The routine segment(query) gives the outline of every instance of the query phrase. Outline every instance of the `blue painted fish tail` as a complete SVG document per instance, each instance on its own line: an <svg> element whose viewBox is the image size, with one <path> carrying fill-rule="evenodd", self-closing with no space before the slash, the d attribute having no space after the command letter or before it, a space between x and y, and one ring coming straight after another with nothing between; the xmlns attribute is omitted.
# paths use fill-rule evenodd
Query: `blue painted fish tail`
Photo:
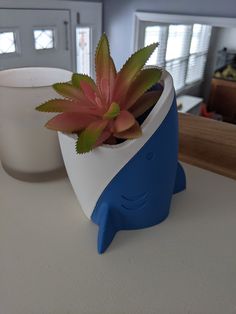
<svg viewBox="0 0 236 314"><path fill-rule="evenodd" d="M112 211L108 204L106 203L102 203L96 211L96 216L93 216L92 220L97 223L99 227L97 243L97 249L99 254L102 254L108 247L112 241L117 231L118 231L116 227L113 223L112 215Z"/></svg>

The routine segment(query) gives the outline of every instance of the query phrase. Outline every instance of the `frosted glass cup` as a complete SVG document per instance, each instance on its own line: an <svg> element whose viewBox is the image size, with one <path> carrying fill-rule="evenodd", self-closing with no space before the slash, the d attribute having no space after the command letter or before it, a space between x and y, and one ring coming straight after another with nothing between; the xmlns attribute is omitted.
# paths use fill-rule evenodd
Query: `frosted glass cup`
<svg viewBox="0 0 236 314"><path fill-rule="evenodd" d="M62 69L50 68L19 68L0 71L0 158L4 169L11 175L19 179L32 181L44 178L49 178L51 174L63 168L63 162L56 132L46 129L43 125L54 115L49 113L42 113L35 110L35 107L47 100L60 97L52 88L51 85L57 82L65 82L71 79L71 72Z"/></svg>

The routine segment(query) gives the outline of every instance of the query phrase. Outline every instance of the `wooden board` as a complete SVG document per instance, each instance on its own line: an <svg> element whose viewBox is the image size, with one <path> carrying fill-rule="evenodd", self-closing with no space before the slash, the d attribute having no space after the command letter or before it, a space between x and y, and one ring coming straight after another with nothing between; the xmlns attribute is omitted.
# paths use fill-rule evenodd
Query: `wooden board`
<svg viewBox="0 0 236 314"><path fill-rule="evenodd" d="M180 160L193 165L236 179L236 125L192 115L179 113L179 158Z"/></svg>

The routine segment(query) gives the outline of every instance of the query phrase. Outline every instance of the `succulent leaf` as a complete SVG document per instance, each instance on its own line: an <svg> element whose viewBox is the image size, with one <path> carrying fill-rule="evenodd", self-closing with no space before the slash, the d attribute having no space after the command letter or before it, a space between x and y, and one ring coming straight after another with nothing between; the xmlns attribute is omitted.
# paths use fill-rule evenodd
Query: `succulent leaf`
<svg viewBox="0 0 236 314"><path fill-rule="evenodd" d="M114 136L118 138L125 139L134 139L140 137L142 135L142 131L140 126L137 121L132 127L127 130L124 131L119 133L114 133Z"/></svg>
<svg viewBox="0 0 236 314"><path fill-rule="evenodd" d="M149 68L141 71L140 73L131 85L127 93L124 103L124 108L128 109L150 88L160 80L162 74L161 70L160 70L156 68Z"/></svg>
<svg viewBox="0 0 236 314"><path fill-rule="evenodd" d="M113 102L108 110L104 115L103 117L107 119L112 119L118 116L120 112L120 108L118 104L114 102Z"/></svg>
<svg viewBox="0 0 236 314"><path fill-rule="evenodd" d="M119 115L116 119L114 123L114 129L116 133L122 132L130 128L134 125L136 121L134 117L130 112L124 110L122 111L121 111Z"/></svg>
<svg viewBox="0 0 236 314"><path fill-rule="evenodd" d="M73 72L72 79L72 85L75 87L80 88L80 84L83 80L83 82L87 82L89 84L95 89L96 89L96 85L93 79L89 76L84 74L74 73Z"/></svg>
<svg viewBox="0 0 236 314"><path fill-rule="evenodd" d="M157 43L154 43L150 45L143 48L136 52L129 58L120 71L117 75L116 81L115 84L115 88L113 98L113 100L119 102L120 99L123 94L126 93L130 85L134 79L139 73L139 72L143 67L158 45Z"/></svg>
<svg viewBox="0 0 236 314"><path fill-rule="evenodd" d="M52 99L48 101L47 101L40 105L35 108L37 111L46 112L60 112L71 111L75 111L76 103L70 100L64 99ZM73 110L70 110L71 109Z"/></svg>
<svg viewBox="0 0 236 314"><path fill-rule="evenodd" d="M96 74L96 80L98 87L100 87L102 79L104 78L108 79L109 75L110 60L109 62L110 56L109 45L108 41L107 36L103 33L99 42L97 46L95 58Z"/></svg>
<svg viewBox="0 0 236 314"><path fill-rule="evenodd" d="M111 132L108 130L104 130L101 134L99 138L97 140L94 147L97 147L101 145L105 142L107 142L107 140L111 138Z"/></svg>
<svg viewBox="0 0 236 314"><path fill-rule="evenodd" d="M53 84L53 89L59 94L67 98L78 98L76 97L82 93L76 88L70 84L68 83L57 83Z"/></svg>
<svg viewBox="0 0 236 314"><path fill-rule="evenodd" d="M111 56L110 57L110 68L109 66L110 73L109 71L110 79L110 83L111 93L113 90L117 74L116 68L113 60Z"/></svg>
<svg viewBox="0 0 236 314"><path fill-rule="evenodd" d="M162 91L151 91L146 93L138 99L138 100L130 109L135 118L137 118L143 114L149 109L153 107L157 102L159 99L161 95Z"/></svg>
<svg viewBox="0 0 236 314"><path fill-rule="evenodd" d="M112 92L114 87L116 75L116 69L113 60L110 55L110 51L109 44L107 37L105 34L103 34L98 44L96 51L95 61L96 73L96 80L98 88L106 103L110 100L111 96L111 92Z"/></svg>
<svg viewBox="0 0 236 314"><path fill-rule="evenodd" d="M94 106L94 108L87 106L85 106L78 101L66 99L52 99L36 107L36 110L43 112L71 112L84 113L88 113L96 115L96 114L99 115L99 113L96 109Z"/></svg>
<svg viewBox="0 0 236 314"><path fill-rule="evenodd" d="M53 130L72 133L75 132L82 130L88 126L88 125L97 120L97 117L92 115L86 114L77 113L73 112L73 113L69 112L65 112L58 115L53 118L47 122L46 127Z"/></svg>
<svg viewBox="0 0 236 314"><path fill-rule="evenodd" d="M92 123L86 128L82 131L78 137L76 144L76 149L77 153L81 154L86 153L92 150L96 144L97 141L106 127L108 123L108 121L104 120L99 120L101 121L96 121Z"/></svg>
<svg viewBox="0 0 236 314"><path fill-rule="evenodd" d="M80 84L80 86L86 98L92 103L96 105L96 97L97 97L93 87L89 83L85 81L81 81Z"/></svg>
<svg viewBox="0 0 236 314"><path fill-rule="evenodd" d="M95 104L92 102L86 97L81 89L73 86L67 83L57 83L53 85L54 90L61 95L67 98L72 99L79 101L80 101L80 105L88 106L92 106Z"/></svg>

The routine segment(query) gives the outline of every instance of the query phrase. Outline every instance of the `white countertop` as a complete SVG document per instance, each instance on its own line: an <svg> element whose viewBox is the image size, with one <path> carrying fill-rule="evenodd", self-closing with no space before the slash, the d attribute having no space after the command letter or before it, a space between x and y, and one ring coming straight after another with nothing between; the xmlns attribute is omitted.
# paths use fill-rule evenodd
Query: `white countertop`
<svg viewBox="0 0 236 314"><path fill-rule="evenodd" d="M203 98L187 95L182 95L177 97L177 107L179 107L178 109L179 112L186 113L188 112L195 107L201 104L203 100ZM179 108L180 104L182 105L181 108L180 106Z"/></svg>
<svg viewBox="0 0 236 314"><path fill-rule="evenodd" d="M64 179L45 183L27 183L18 181L10 177L0 167L0 314L236 314L236 181L184 164L187 175L188 186L186 191L173 197L170 216L161 224L152 228L135 231L123 231L118 233L106 253L98 256L96 249L97 226L87 220L81 211L68 180Z"/></svg>

